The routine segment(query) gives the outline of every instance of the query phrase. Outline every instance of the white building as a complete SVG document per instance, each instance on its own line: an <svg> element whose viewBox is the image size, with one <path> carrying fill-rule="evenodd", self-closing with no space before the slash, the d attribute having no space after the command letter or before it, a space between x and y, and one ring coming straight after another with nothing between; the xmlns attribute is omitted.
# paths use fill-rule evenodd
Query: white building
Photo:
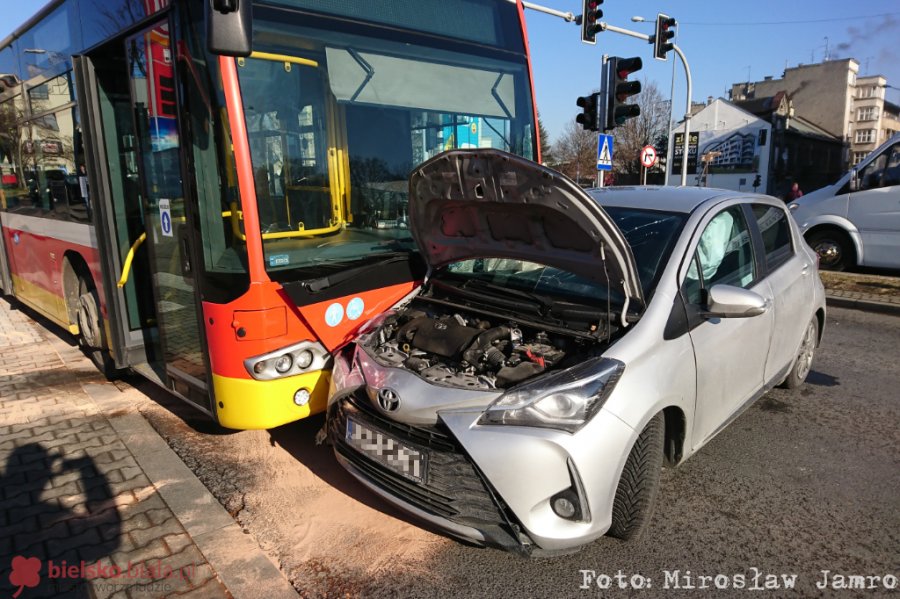
<svg viewBox="0 0 900 599"><path fill-rule="evenodd" d="M769 156L772 137L772 124L722 99L717 99L710 102L691 118L691 133L698 132L697 164L689 163L687 184L752 192L757 174L760 178L759 193L765 193L770 161ZM672 164L668 183L677 186L680 182L680 164ZM675 135L683 131L683 125L679 125L670 134L670 139L674 139ZM708 167L704 168L704 155L708 157Z"/></svg>

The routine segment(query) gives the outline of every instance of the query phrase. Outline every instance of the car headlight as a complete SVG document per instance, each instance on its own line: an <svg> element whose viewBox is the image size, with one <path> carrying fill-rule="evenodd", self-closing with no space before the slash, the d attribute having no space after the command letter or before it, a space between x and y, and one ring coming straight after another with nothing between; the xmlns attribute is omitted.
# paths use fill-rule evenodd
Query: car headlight
<svg viewBox="0 0 900 599"><path fill-rule="evenodd" d="M574 433L591 420L604 404L624 371L625 365L617 360L605 358L592 358L575 366L549 374L530 383L526 383L508 391L491 404L479 419L478 424L489 425L510 425L552 428Z"/></svg>

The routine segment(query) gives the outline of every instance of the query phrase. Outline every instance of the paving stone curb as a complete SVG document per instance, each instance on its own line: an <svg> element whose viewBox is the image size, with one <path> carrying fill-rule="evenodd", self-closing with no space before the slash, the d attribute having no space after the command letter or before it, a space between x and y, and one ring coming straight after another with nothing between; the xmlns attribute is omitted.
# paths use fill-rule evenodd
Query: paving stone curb
<svg viewBox="0 0 900 599"><path fill-rule="evenodd" d="M900 316L900 305L874 300L855 298L848 298L826 293L826 301L829 306L865 311L870 312Z"/></svg>
<svg viewBox="0 0 900 599"><path fill-rule="evenodd" d="M246 534L202 483L140 414L124 408L135 404L127 398L141 394L136 390L130 389L124 392L110 385L86 384L82 387L107 416L108 421L130 451L143 471L235 599L296 599L298 595L290 583L259 547L253 538Z"/></svg>

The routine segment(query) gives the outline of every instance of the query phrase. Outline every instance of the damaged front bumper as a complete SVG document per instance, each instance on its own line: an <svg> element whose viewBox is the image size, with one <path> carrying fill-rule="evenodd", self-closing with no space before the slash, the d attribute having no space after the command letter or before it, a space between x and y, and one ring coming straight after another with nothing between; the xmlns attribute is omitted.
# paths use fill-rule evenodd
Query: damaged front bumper
<svg viewBox="0 0 900 599"><path fill-rule="evenodd" d="M545 429L475 424L483 410L443 411L436 426L410 425L389 418L371 403L364 386L341 390L331 398L328 414L328 431L339 462L360 481L394 505L456 538L525 555L566 551L601 537L610 526L612 505L625 457L621 448L630 446L637 434L616 417L602 411L577 435ZM577 506L575 517L561 517L552 503L562 495Z"/></svg>

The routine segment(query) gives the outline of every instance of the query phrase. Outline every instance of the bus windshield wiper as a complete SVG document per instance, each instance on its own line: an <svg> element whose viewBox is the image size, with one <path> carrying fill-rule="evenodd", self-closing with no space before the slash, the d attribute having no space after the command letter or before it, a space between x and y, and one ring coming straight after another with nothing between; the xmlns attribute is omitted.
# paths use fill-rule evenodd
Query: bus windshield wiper
<svg viewBox="0 0 900 599"><path fill-rule="evenodd" d="M352 266L338 272L332 274L317 278L301 281L301 284L308 293L317 293L357 276L362 272L375 268L380 268L393 263L409 260L413 252L393 252L389 254L377 256L377 259L369 259L357 266Z"/></svg>

